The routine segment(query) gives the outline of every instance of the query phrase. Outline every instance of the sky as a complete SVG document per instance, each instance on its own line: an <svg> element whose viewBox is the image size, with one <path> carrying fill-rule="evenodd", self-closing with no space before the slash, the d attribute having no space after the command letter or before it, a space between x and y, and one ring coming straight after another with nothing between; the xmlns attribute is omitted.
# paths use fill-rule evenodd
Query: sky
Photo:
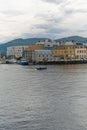
<svg viewBox="0 0 87 130"><path fill-rule="evenodd" d="M64 37L76 35L80 36L87 37L87 0L0 0L0 43L3 42L9 41L13 39L22 38L47 38L56 39Z"/></svg>

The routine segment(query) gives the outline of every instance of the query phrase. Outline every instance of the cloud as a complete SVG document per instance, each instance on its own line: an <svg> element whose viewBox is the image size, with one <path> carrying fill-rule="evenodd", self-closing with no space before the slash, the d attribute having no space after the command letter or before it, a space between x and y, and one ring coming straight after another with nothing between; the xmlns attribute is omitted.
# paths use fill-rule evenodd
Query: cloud
<svg viewBox="0 0 87 130"><path fill-rule="evenodd" d="M15 10L5 10L0 12L1 14L13 17L16 16L23 15L25 13L23 11Z"/></svg>
<svg viewBox="0 0 87 130"><path fill-rule="evenodd" d="M65 0L42 0L49 3L59 4L63 2Z"/></svg>
<svg viewBox="0 0 87 130"><path fill-rule="evenodd" d="M42 17L40 14L38 18L37 16L38 20L40 18L45 21L41 23L39 22L38 24L38 22L32 26L31 32L34 37L34 35L37 36L42 36L43 34L43 38L45 35L45 37L54 38L56 37L56 35L64 33L62 32L66 32L69 30L67 28L63 28L61 25L62 21L63 23L63 18L59 17L59 18L55 16L49 15L50 16L46 15L45 16L43 15Z"/></svg>
<svg viewBox="0 0 87 130"><path fill-rule="evenodd" d="M13 0L15 1L9 0L7 3L7 0L0 0L0 41L2 41L14 38L21 37L25 38L32 37L46 37L57 38L70 35L78 35L87 36L87 32L86 29L87 25L86 23L87 19L86 15L87 11L87 0L64 0L31 0L26 0L26 3L25 0Z"/></svg>

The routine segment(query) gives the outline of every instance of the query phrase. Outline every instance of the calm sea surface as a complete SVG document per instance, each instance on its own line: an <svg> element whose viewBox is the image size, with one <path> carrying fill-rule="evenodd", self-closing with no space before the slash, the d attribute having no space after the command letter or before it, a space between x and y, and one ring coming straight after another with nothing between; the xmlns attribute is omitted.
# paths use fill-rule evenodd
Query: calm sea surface
<svg viewBox="0 0 87 130"><path fill-rule="evenodd" d="M47 70L37 70L36 71L35 66L31 66L9 65L0 65L0 130L87 130L87 66L86 64L84 65L67 65L47 66Z"/></svg>

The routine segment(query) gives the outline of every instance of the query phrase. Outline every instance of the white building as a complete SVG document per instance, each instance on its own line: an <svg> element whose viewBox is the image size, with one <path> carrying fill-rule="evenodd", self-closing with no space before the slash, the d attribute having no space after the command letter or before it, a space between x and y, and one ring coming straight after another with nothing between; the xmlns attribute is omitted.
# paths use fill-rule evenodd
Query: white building
<svg viewBox="0 0 87 130"><path fill-rule="evenodd" d="M46 40L35 43L38 44L43 44L45 46L43 47L48 47L59 46L59 42L56 42L52 40L46 39Z"/></svg>
<svg viewBox="0 0 87 130"><path fill-rule="evenodd" d="M23 49L24 50L28 47L26 46L10 46L12 47L8 47L7 50L7 57L16 57L17 58L22 57L23 53Z"/></svg>
<svg viewBox="0 0 87 130"><path fill-rule="evenodd" d="M76 59L80 60L83 59L87 59L87 48L84 46L76 46L75 51L75 55Z"/></svg>

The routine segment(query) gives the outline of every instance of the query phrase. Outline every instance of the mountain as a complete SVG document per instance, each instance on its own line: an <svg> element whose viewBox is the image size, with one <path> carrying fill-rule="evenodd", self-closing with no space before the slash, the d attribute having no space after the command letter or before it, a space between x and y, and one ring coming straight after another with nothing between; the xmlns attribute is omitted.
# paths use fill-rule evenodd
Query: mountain
<svg viewBox="0 0 87 130"><path fill-rule="evenodd" d="M15 39L6 43L2 44L0 44L0 48L1 54L5 55L7 50L7 47L14 46L25 46L34 44L39 41L42 41L48 38L32 38L26 39L18 38L20 39Z"/></svg>
<svg viewBox="0 0 87 130"><path fill-rule="evenodd" d="M18 38L20 39L15 39L6 43L2 44L0 44L0 46L1 54L5 55L7 50L7 47L14 46L22 46L20 45L25 46L35 44L36 42L45 40L46 39L48 38L32 38L26 39ZM59 42L57 41L65 41L63 42L68 41L76 41L83 42L87 43L87 38L82 37L78 36L69 36L71 37L67 37L59 39L55 39L55 41Z"/></svg>
<svg viewBox="0 0 87 130"><path fill-rule="evenodd" d="M87 38L86 38L79 36L69 36L71 37L59 38L61 39L56 39L56 41L64 41L65 42L70 41L74 41L77 42L75 41L87 43Z"/></svg>

